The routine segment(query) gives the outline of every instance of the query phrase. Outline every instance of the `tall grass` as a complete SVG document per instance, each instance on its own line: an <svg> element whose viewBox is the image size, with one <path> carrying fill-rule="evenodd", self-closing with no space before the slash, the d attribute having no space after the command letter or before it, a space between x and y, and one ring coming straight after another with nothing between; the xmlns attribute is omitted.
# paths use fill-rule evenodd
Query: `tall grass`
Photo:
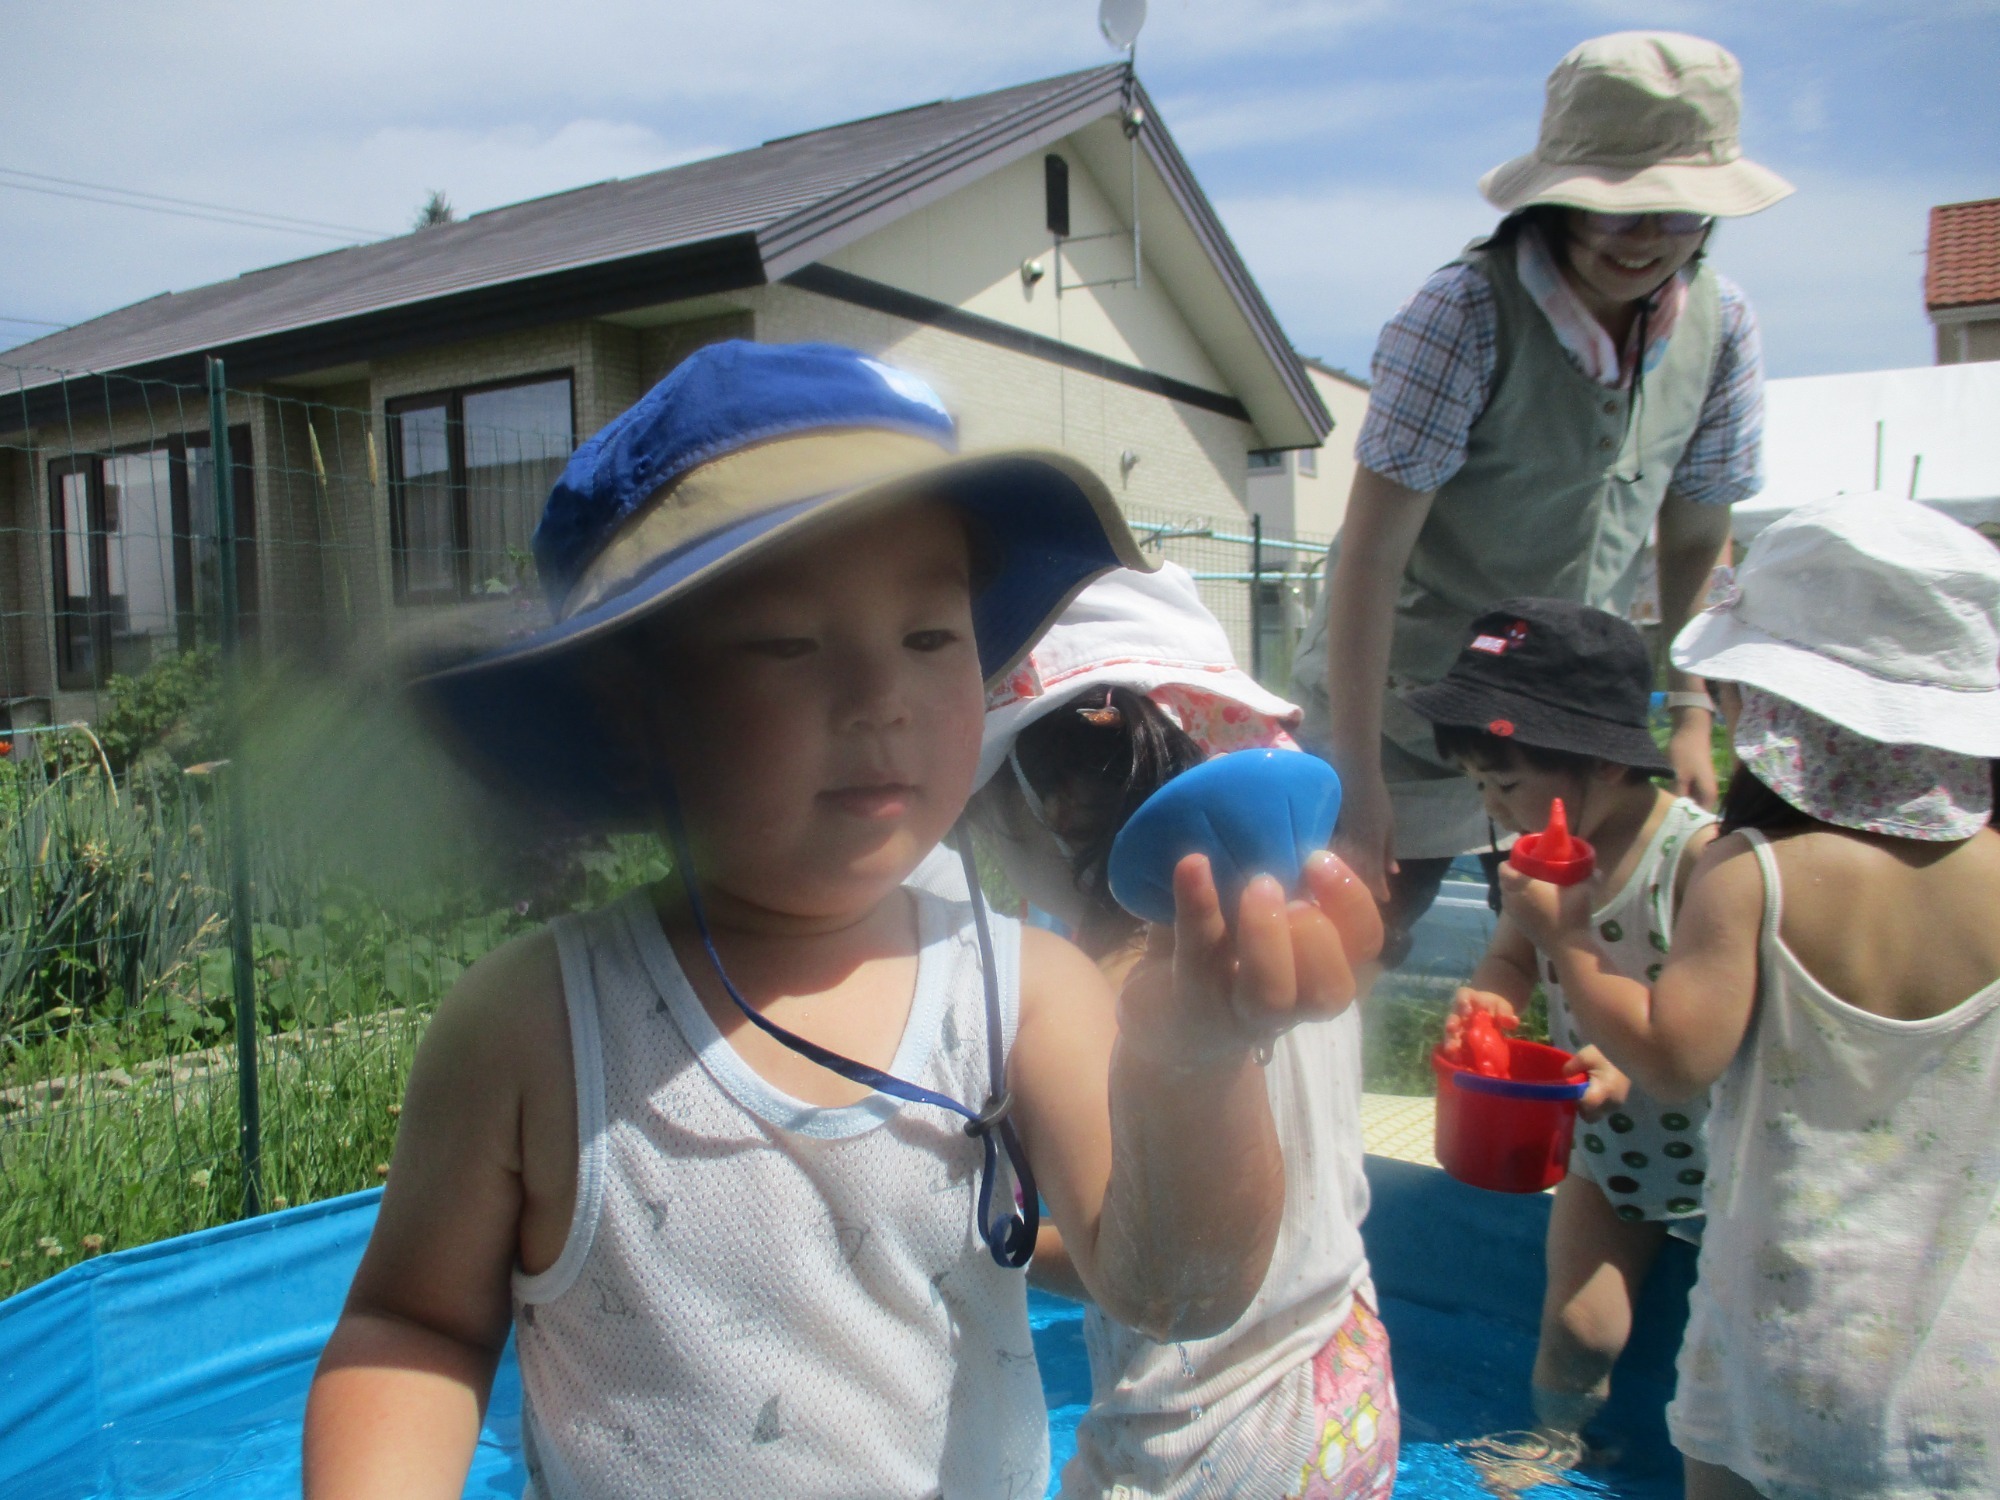
<svg viewBox="0 0 2000 1500"><path fill-rule="evenodd" d="M154 763L117 782L87 745L55 743L46 755L0 761L0 1296L19 1290L88 1256L230 1221L241 1203L233 994L221 818L229 812L227 783ZM644 837L536 852L536 899L506 899L492 880L439 878L389 890L315 857L316 850L259 817L250 840L251 929L263 1116L264 1199L278 1208L382 1183L388 1168L408 1067L434 1005L469 964L511 935L563 907L595 905L666 872L659 847Z"/></svg>
<svg viewBox="0 0 2000 1500"><path fill-rule="evenodd" d="M0 1084L46 1070L50 1061L92 1056L106 1020L131 1022L172 995L198 1007L201 997L185 967L218 929L221 919L208 854L207 801L189 777L186 789L165 781L131 782L121 791L91 746L57 744L49 753L0 760ZM151 1019L160 1028L193 1026L193 1019L156 1010Z"/></svg>

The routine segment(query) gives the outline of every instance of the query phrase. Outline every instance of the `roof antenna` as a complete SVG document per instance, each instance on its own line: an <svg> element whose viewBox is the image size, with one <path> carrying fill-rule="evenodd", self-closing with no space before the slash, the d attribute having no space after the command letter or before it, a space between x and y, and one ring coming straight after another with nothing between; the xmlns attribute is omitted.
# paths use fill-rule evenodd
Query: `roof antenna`
<svg viewBox="0 0 2000 1500"><path fill-rule="evenodd" d="M1098 18L1099 30L1113 50L1127 53L1128 78L1134 72L1136 61L1136 41L1148 15L1146 0L1100 0Z"/></svg>
<svg viewBox="0 0 2000 1500"><path fill-rule="evenodd" d="M1128 143L1131 203L1129 235L1132 253L1132 275L1077 281L1065 277L1063 251L1066 242L1126 238L1125 232L1071 236L1059 231L1054 255L1056 296L1086 287L1131 284L1136 290L1144 285L1139 208L1139 136L1146 123L1145 111L1139 100L1136 73L1136 39L1146 20L1147 0L1099 0L1098 26L1108 45L1127 54L1120 125Z"/></svg>

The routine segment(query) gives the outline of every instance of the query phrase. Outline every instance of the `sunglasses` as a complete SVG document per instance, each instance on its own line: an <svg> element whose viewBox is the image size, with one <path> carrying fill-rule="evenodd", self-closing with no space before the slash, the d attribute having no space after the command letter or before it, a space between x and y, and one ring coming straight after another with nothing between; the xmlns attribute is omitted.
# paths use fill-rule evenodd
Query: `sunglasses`
<svg viewBox="0 0 2000 1500"><path fill-rule="evenodd" d="M1635 232L1650 220L1667 235L1689 235L1705 231L1713 222L1713 217L1687 212L1637 213L1605 213L1585 211L1581 217L1593 232L1606 236L1618 236Z"/></svg>

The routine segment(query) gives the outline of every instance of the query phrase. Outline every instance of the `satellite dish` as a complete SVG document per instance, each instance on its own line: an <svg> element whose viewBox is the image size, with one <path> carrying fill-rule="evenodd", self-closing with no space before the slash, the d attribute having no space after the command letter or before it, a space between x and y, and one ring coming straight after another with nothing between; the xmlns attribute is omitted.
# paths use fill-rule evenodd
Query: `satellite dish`
<svg viewBox="0 0 2000 1500"><path fill-rule="evenodd" d="M1132 48L1145 21L1147 12L1146 0L1100 0L1098 21L1101 33L1113 49L1123 51Z"/></svg>

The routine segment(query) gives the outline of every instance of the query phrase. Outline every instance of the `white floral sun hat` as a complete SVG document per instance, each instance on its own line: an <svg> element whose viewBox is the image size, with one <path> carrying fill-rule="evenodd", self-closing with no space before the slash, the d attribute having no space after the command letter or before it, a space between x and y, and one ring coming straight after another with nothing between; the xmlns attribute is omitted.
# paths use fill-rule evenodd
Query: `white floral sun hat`
<svg viewBox="0 0 2000 1500"><path fill-rule="evenodd" d="M1237 666L1225 630L1201 600L1193 577L1177 564L1164 563L1152 574L1122 568L1098 579L1080 593L1016 669L989 691L976 785L983 786L1005 763L1013 744L1028 726L1056 709L1109 686L1124 686L1152 698L1210 755L1236 749L1291 744L1303 710L1262 686Z"/></svg>
<svg viewBox="0 0 2000 1500"><path fill-rule="evenodd" d="M1683 671L1764 690L1879 743L1929 746L1970 756L2000 758L2000 552L1980 534L1920 503L1876 492L1836 497L1802 506L1768 527L1753 541L1723 598L1689 623L1672 642L1671 661Z"/></svg>

